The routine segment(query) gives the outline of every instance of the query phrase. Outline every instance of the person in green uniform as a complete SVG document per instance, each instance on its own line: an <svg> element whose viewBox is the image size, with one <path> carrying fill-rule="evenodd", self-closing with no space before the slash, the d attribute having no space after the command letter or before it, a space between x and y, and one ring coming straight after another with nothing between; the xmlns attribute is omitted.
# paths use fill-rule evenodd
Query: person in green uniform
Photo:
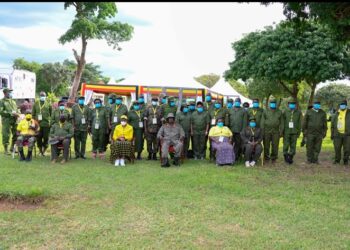
<svg viewBox="0 0 350 250"><path fill-rule="evenodd" d="M144 113L145 111L140 110L140 105L138 101L134 101L132 104L133 109L130 109L127 116L129 120L128 122L133 128L133 132L135 139L135 152L137 152L137 156L136 159L141 160L141 154L143 150L144 142Z"/></svg>
<svg viewBox="0 0 350 250"><path fill-rule="evenodd" d="M194 153L194 160L201 159L201 160L205 159L205 155L206 145L209 128L209 124L210 122L208 112L204 110L203 103L200 101L197 102L197 107L196 111L192 113L191 118L191 136L193 136L193 143L192 145Z"/></svg>
<svg viewBox="0 0 350 250"><path fill-rule="evenodd" d="M228 119L229 121L227 126L229 127L233 134L233 140L234 150L236 161L240 160L243 149L243 146L241 137L241 133L243 129L247 126L247 112L245 112L244 108L241 107L241 100L239 97L235 99L233 108L229 109L228 112Z"/></svg>
<svg viewBox="0 0 350 250"><path fill-rule="evenodd" d="M167 100L168 96L162 93L159 95L159 106L162 107L162 106L167 104Z"/></svg>
<svg viewBox="0 0 350 250"><path fill-rule="evenodd" d="M106 109L109 114L110 118L111 117L112 109L112 107L115 103L117 96L115 93L110 93L108 97L108 101L105 106ZM104 152L108 151L107 150L107 147L109 143L109 140L111 131L110 132L110 129L106 135L104 148Z"/></svg>
<svg viewBox="0 0 350 250"><path fill-rule="evenodd" d="M325 138L327 131L327 119L325 111L322 110L320 101L316 99L313 103L313 108L307 111L304 118L302 128L303 133L306 138L307 163L314 163L319 164L318 157L321 150L322 142L323 138Z"/></svg>
<svg viewBox="0 0 350 250"><path fill-rule="evenodd" d="M190 158L194 158L193 147L194 142L193 141L193 137L190 132L190 140L189 145L191 145L191 149L188 150L188 154L187 157ZM189 107L189 114L192 116L193 113L196 112L196 102L194 101L190 101L189 104L188 109Z"/></svg>
<svg viewBox="0 0 350 250"><path fill-rule="evenodd" d="M212 101L212 97L210 93L207 93L205 97L205 103L203 105L204 110L210 112L213 108L214 110L214 103Z"/></svg>
<svg viewBox="0 0 350 250"><path fill-rule="evenodd" d="M152 97L151 106L148 106L145 111L144 116L144 129L145 137L147 142L147 146L148 156L147 160L157 160L156 153L157 155L158 149L158 145L157 134L162 124L162 120L163 116L162 109L158 104L158 98L156 97Z"/></svg>
<svg viewBox="0 0 350 250"><path fill-rule="evenodd" d="M8 88L4 88L3 91L4 97L0 102L0 112L2 124L2 143L4 147L4 152L6 155L10 155L9 148L8 149L10 139L10 135L12 135L10 150L11 151L13 151L14 143L16 142L17 138L16 131L17 127L16 123L17 119L19 116L19 114L16 103L12 98L12 92L13 90Z"/></svg>
<svg viewBox="0 0 350 250"><path fill-rule="evenodd" d="M71 139L74 135L74 131L73 127L71 123L67 122L67 118L68 118L67 114L61 114L59 118L59 122L53 124L50 130L50 138L49 142L51 145L51 159L52 163L56 163L56 162L58 155L58 146L59 144L63 144L63 159L61 162L62 165L68 161L69 149L71 141Z"/></svg>
<svg viewBox="0 0 350 250"><path fill-rule="evenodd" d="M297 108L295 100L291 97L288 101L288 109L283 112L282 119L283 124L284 122L283 131L283 149L284 159L286 163L291 164L293 163L293 158L296 153L296 146L297 140L300 135L301 131L302 117L302 112Z"/></svg>
<svg viewBox="0 0 350 250"><path fill-rule="evenodd" d="M33 106L32 113L33 118L39 122L40 130L36 139L37 139L37 146L41 155L44 156L46 151L48 147L48 143L50 128L50 119L52 115L52 108L51 104L47 101L46 93L42 90L39 95L39 100L36 101Z"/></svg>
<svg viewBox="0 0 350 250"><path fill-rule="evenodd" d="M78 99L78 103L74 104L72 108L72 122L74 130L74 142L75 158L78 159L79 157L83 159L86 159L85 154L86 148L86 144L87 136L89 128L91 111L89 107L85 104L85 97L83 96L79 96Z"/></svg>
<svg viewBox="0 0 350 250"><path fill-rule="evenodd" d="M242 130L241 134L243 145L245 161L245 165L247 168L252 167L254 167L256 163L260 157L262 151L262 147L261 143L263 139L263 132L261 128L256 127L257 123L254 117L249 118L249 124L246 128Z"/></svg>
<svg viewBox="0 0 350 250"><path fill-rule="evenodd" d="M174 97L172 96L171 95L168 99L168 103L164 105L161 106L162 110L163 118L162 117L162 122L165 123L166 121L165 119L169 113L173 113L175 116L176 118L177 108Z"/></svg>
<svg viewBox="0 0 350 250"><path fill-rule="evenodd" d="M183 147L184 153L185 158L187 158L189 146L191 131L191 114L189 113L189 109L187 104L183 104L180 109L180 114L179 112L176 116L176 123L180 124L182 127L184 131L185 135L184 139L184 143Z"/></svg>
<svg viewBox="0 0 350 250"><path fill-rule="evenodd" d="M334 164L339 164L341 159L341 152L343 149L343 161L344 165L349 165L350 136L350 112L347 106L347 100L343 100L339 105L339 110L332 116L331 125L331 138L333 141L335 156Z"/></svg>
<svg viewBox="0 0 350 250"><path fill-rule="evenodd" d="M105 156L105 154L104 147L105 143L106 135L111 128L109 114L105 107L102 106L102 102L100 98L96 98L94 101L95 108L91 111L90 128L91 128L92 140L92 156L95 160L98 152L99 156L102 160ZM111 134L113 135L113 129Z"/></svg>
<svg viewBox="0 0 350 250"><path fill-rule="evenodd" d="M146 107L145 99L143 94L141 94L138 99L139 108L140 108L139 110L143 112L145 111Z"/></svg>
<svg viewBox="0 0 350 250"><path fill-rule="evenodd" d="M232 98L229 98L227 101L227 103L225 107L227 110L228 111L233 108L234 104L234 102Z"/></svg>
<svg viewBox="0 0 350 250"><path fill-rule="evenodd" d="M256 127L260 128L262 115L263 114L263 110L260 106L259 99L255 98L256 99L253 99L252 107L248 109L248 120L250 120L250 118L255 118L256 123Z"/></svg>
<svg viewBox="0 0 350 250"><path fill-rule="evenodd" d="M64 100L60 100L58 103L58 108L54 109L52 113L51 120L51 126L56 123L58 123L61 115L64 114L67 116L66 122L71 122L71 115L69 111L66 107L65 101Z"/></svg>
<svg viewBox="0 0 350 250"><path fill-rule="evenodd" d="M261 127L263 131L264 156L265 163L267 163L271 160L273 165L275 163L278 157L278 152L280 137L284 136L283 135L283 131L284 125L282 118L282 111L277 107L277 103L276 99L272 97L269 102L269 108L263 111L261 122Z"/></svg>
<svg viewBox="0 0 350 250"><path fill-rule="evenodd" d="M127 115L128 111L128 109L126 105L122 103L123 100L121 96L117 96L115 103L115 104L112 105L110 115L111 130L110 134L112 134L114 130L115 126L120 124L121 119L120 119L122 115Z"/></svg>

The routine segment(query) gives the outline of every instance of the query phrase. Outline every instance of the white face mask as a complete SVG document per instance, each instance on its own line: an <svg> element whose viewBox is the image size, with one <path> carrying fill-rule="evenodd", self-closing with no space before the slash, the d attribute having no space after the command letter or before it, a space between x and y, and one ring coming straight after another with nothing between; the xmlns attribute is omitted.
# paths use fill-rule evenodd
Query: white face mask
<svg viewBox="0 0 350 250"><path fill-rule="evenodd" d="M158 102L156 101L152 101L152 105L155 106L157 106Z"/></svg>
<svg viewBox="0 0 350 250"><path fill-rule="evenodd" d="M125 121L121 121L121 125L124 126L128 123Z"/></svg>
<svg viewBox="0 0 350 250"><path fill-rule="evenodd" d="M40 96L40 101L45 101L46 100L46 96Z"/></svg>

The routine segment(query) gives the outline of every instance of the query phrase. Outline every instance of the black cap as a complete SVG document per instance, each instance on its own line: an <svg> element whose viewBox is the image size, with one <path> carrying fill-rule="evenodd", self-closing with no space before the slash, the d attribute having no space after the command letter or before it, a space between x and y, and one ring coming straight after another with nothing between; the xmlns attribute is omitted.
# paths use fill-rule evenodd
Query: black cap
<svg viewBox="0 0 350 250"><path fill-rule="evenodd" d="M197 105L201 104L203 107L203 102L199 101L198 101L196 105Z"/></svg>

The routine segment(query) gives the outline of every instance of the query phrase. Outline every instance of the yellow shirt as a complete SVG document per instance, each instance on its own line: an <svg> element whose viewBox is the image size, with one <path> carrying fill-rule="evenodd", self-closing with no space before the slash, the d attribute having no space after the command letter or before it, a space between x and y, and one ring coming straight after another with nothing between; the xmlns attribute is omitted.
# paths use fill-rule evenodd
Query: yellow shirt
<svg viewBox="0 0 350 250"><path fill-rule="evenodd" d="M39 126L37 122L33 119L32 119L29 121L26 120L26 119L22 119L17 126L17 131L19 131L21 135L35 135L35 130L36 129L39 130ZM35 127L35 129L29 128L32 125L36 126Z"/></svg>
<svg viewBox="0 0 350 250"><path fill-rule="evenodd" d="M217 126L215 126L211 128L209 132L209 136L213 136L214 137L218 136L231 137L232 135L232 133L230 129L226 126L225 126L221 128Z"/></svg>
<svg viewBox="0 0 350 250"><path fill-rule="evenodd" d="M125 139L125 140L130 141L133 139L133 128L132 126L128 124L124 127L120 124L116 126L113 133L113 140L118 140L116 139L124 135Z"/></svg>
<svg viewBox="0 0 350 250"><path fill-rule="evenodd" d="M344 134L345 132L345 122L346 110L339 110L339 112L337 124L337 128L339 133Z"/></svg>

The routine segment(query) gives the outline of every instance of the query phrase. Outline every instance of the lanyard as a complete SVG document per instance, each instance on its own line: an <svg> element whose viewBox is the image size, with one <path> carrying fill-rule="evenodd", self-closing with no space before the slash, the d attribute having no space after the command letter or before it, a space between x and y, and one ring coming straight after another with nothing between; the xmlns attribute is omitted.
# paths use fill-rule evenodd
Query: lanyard
<svg viewBox="0 0 350 250"><path fill-rule="evenodd" d="M135 112L139 118L140 122L141 121L141 117L140 114L141 116L141 111L135 111Z"/></svg>
<svg viewBox="0 0 350 250"><path fill-rule="evenodd" d="M59 121L60 128L64 128L63 127L64 124L60 122Z"/></svg>
<svg viewBox="0 0 350 250"><path fill-rule="evenodd" d="M294 109L291 113L291 117L290 121L292 122L293 121Z"/></svg>
<svg viewBox="0 0 350 250"><path fill-rule="evenodd" d="M254 118L258 110L252 110L252 111Z"/></svg>
<svg viewBox="0 0 350 250"><path fill-rule="evenodd" d="M46 106L46 102L44 102L44 103L41 107L40 100L38 104L39 104L40 115L42 113L42 109Z"/></svg>
<svg viewBox="0 0 350 250"><path fill-rule="evenodd" d="M115 112L116 114L121 105L116 105Z"/></svg>
<svg viewBox="0 0 350 250"><path fill-rule="evenodd" d="M96 111L96 120L99 121L99 112L97 108Z"/></svg>
<svg viewBox="0 0 350 250"><path fill-rule="evenodd" d="M157 107L156 108L150 107L152 108L154 117L156 117L156 113Z"/></svg>
<svg viewBox="0 0 350 250"><path fill-rule="evenodd" d="M255 133L252 128L250 128L252 135L255 136Z"/></svg>
<svg viewBox="0 0 350 250"><path fill-rule="evenodd" d="M214 119L216 119L216 114L217 116L218 112L220 112L221 109L219 109L216 111L214 111Z"/></svg>
<svg viewBox="0 0 350 250"><path fill-rule="evenodd" d="M84 117L84 107L85 109L84 105L82 110L80 107L80 105L78 105L78 107Z"/></svg>

